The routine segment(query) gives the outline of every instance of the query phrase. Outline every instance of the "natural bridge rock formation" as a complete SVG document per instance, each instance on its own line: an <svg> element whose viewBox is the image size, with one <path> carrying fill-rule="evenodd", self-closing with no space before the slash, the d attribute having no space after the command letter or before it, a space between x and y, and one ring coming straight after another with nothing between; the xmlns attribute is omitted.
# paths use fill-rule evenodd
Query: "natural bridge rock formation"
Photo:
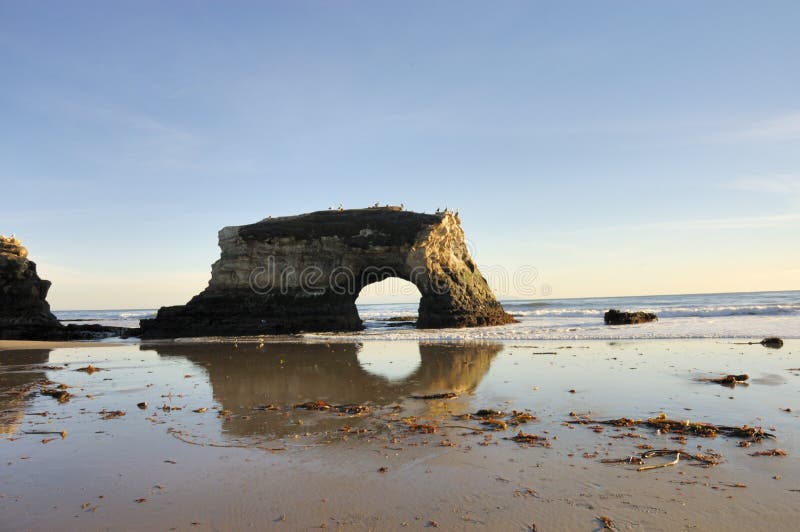
<svg viewBox="0 0 800 532"><path fill-rule="evenodd" d="M51 311L46 299L51 283L38 277L35 263L27 259L28 251L17 238L0 235L0 339L37 339L51 334L53 330L62 327Z"/></svg>
<svg viewBox="0 0 800 532"><path fill-rule="evenodd" d="M185 305L160 308L156 319L142 320L143 338L158 338L219 335L246 335L292 333L303 331L343 331L363 328L354 302L363 287L390 277L398 277L414 283L422 294L417 325L421 328L465 327L506 324L514 321L498 303L468 252L459 218L451 212L428 214L409 212L393 207L335 211L331 210L266 220L249 225L223 228L219 233L220 258L212 267L212 276L207 288Z"/></svg>

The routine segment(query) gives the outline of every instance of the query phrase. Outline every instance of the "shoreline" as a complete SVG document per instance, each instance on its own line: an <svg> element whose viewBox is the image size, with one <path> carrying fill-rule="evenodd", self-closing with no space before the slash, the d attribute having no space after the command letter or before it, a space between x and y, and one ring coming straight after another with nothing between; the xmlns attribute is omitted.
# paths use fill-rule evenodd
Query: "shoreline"
<svg viewBox="0 0 800 532"><path fill-rule="evenodd" d="M205 337L128 341L111 338L106 341L95 340L77 341L4 340L0 340L0 351L38 349L80 348L87 347L112 347L130 345L142 346L141 348L176 345L231 345L310 344L359 344L364 342L375 343L386 342L402 344L450 344L454 345L473 344L512 344L513 342L558 344L586 342L593 343L629 343L713 341L728 342L732 345L759 347L763 337L693 337L689 338L657 337L584 338L566 339L514 338L379 338L344 336L340 338L324 336L319 338L311 336L253 336L235 337ZM786 340L797 340L792 337L782 337Z"/></svg>
<svg viewBox="0 0 800 532"><path fill-rule="evenodd" d="M0 352L12 350L52 349L65 348L86 348L109 347L134 344L134 342L107 342L91 340L83 341L65 341L19 340L0 340Z"/></svg>

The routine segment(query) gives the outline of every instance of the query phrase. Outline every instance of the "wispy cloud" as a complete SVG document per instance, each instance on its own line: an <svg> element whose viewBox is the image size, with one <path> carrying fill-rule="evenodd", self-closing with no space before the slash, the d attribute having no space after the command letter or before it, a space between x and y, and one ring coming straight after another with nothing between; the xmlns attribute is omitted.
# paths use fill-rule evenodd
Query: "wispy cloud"
<svg viewBox="0 0 800 532"><path fill-rule="evenodd" d="M794 112L775 117L757 122L742 130L738 136L742 138L778 140L783 139L800 138L800 112Z"/></svg>
<svg viewBox="0 0 800 532"><path fill-rule="evenodd" d="M21 103L41 113L45 113L54 119L81 128L84 133L80 141L89 152L86 158L94 158L99 142L106 143L105 149L115 152L116 161L129 167L149 167L160 166L169 168L191 166L206 145L203 138L187 127L165 117L128 105L123 105L109 101L96 101L79 94L61 93L48 89L41 89L26 96ZM94 142L85 142L88 137ZM113 135L108 135L107 131L113 131Z"/></svg>
<svg viewBox="0 0 800 532"><path fill-rule="evenodd" d="M729 186L729 188L742 191L773 194L791 201L800 202L800 174L778 174L769 176L745 176L734 180Z"/></svg>
<svg viewBox="0 0 800 532"><path fill-rule="evenodd" d="M776 175L745 176L735 179L726 185L726 188L751 194L758 194L772 202L784 205L792 209L800 208L800 174L774 174Z"/></svg>
<svg viewBox="0 0 800 532"><path fill-rule="evenodd" d="M789 214L721 218L703 219L681 220L649 224L645 224L645 227L681 230L715 230L738 229L750 229L769 228L792 225L800 223L800 213L787 213Z"/></svg>
<svg viewBox="0 0 800 532"><path fill-rule="evenodd" d="M662 230L674 231L723 230L762 229L800 225L800 212L771 215L717 218L685 219L620 225L594 226L564 232L568 233L577 233L594 232L600 230L604 232L631 232L644 231L649 232Z"/></svg>

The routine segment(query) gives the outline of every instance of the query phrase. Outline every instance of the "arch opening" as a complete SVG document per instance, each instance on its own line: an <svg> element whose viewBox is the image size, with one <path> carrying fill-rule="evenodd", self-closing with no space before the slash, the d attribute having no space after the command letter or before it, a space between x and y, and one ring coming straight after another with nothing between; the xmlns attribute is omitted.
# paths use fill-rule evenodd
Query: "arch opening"
<svg viewBox="0 0 800 532"><path fill-rule="evenodd" d="M371 283L363 287L360 291L355 302L358 314L366 329L397 328L411 328L415 327L419 311L420 301L422 296L418 288L411 282L398 277L390 277Z"/></svg>

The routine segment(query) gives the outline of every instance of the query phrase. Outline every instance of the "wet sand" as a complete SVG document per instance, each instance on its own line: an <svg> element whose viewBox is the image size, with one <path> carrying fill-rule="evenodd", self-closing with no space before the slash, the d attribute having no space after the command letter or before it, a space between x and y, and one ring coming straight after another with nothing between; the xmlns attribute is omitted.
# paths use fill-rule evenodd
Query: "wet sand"
<svg viewBox="0 0 800 532"><path fill-rule="evenodd" d="M107 345L0 344L0 529L283 529L399 530L413 528L530 530L601 530L600 516L612 519L617 529L790 529L800 516L800 448L798 340L788 340L780 351L716 340L447 343L390 342L322 343ZM647 419L662 412L673 418L727 425L761 426L777 438L740 447L742 439L720 435L714 438L660 433L651 428L569 424L573 413L601 420L624 417ZM640 472L635 464L606 464L600 460L642 453L641 445L721 456L721 463L707 469L683 459L676 466ZM537 419L498 431L461 415L481 409L503 410L506 423L512 410L529 413ZM370 407L367 413L304 410L292 406L309 401ZM742 372L750 375L750 385L731 388L697 380ZM73 397L64 403L38 392L44 379L48 390L62 383ZM521 445L509 439L520 430L540 436L547 446ZM750 456L767 449L783 449L787 457ZM412 396L454 392L451 399L416 399ZM76 370L90 364L103 370L91 374ZM647 461L653 464L670 462L671 456Z"/></svg>
<svg viewBox="0 0 800 532"><path fill-rule="evenodd" d="M87 341L42 341L20 340L0 340L0 352L5 351L55 349L59 348L80 347L84 348L101 347L106 347L118 345L124 345L124 342L109 342Z"/></svg>

